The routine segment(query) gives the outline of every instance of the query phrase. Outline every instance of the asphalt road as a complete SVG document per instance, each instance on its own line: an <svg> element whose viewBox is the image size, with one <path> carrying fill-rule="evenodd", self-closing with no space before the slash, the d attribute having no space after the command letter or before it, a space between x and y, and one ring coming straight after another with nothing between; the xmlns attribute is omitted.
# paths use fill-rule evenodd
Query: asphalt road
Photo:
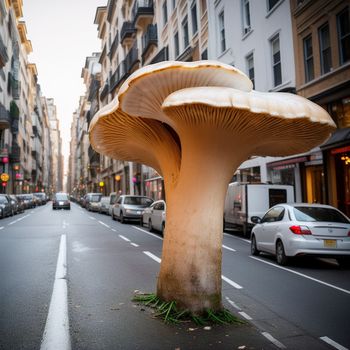
<svg viewBox="0 0 350 350"><path fill-rule="evenodd" d="M226 307L249 322L238 330L233 327L214 327L209 331L197 328L192 331L190 325L168 326L153 318L149 310L143 309L131 301L134 290L153 292L155 288L162 248L162 237L134 224L121 224L104 215L88 212L73 203L71 211L54 211L47 205L0 221L0 349L39 349L44 337L48 345L58 334L61 339L67 332L72 349L232 349L244 344L247 348L330 349L350 349L350 339L348 318L350 313L350 270L341 270L334 260L304 259L293 261L291 266L284 268L277 266L273 257L262 255L257 258L250 256L249 242L233 232L224 234L223 251L223 298ZM67 289L67 306L69 317L69 326L57 310L63 310L65 285ZM63 244L68 258L59 264ZM49 319L55 327L48 327Z"/></svg>

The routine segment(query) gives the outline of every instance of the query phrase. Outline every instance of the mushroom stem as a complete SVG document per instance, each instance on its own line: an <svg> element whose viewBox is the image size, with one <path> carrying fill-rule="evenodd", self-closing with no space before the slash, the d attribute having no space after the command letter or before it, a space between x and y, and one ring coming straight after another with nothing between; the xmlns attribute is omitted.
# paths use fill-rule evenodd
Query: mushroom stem
<svg viewBox="0 0 350 350"><path fill-rule="evenodd" d="M164 238L162 260L157 289L158 296L165 300L175 300L180 308L187 309L196 314L200 314L207 309L218 310L222 308L221 299L221 274L223 214L224 201L228 184L235 170L247 156L247 152L240 150L239 156L235 156L234 147L238 147L239 143L230 135L226 135L221 131L213 131L209 126L205 129L197 126L180 131L180 135L182 142L182 162L177 184L173 189L166 188L167 198L167 220Z"/></svg>

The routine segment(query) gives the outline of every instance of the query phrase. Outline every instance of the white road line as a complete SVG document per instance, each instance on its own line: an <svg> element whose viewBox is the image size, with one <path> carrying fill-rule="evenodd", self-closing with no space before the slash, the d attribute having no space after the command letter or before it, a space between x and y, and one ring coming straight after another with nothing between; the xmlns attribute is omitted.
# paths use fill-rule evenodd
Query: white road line
<svg viewBox="0 0 350 350"><path fill-rule="evenodd" d="M124 236L122 235L118 235L120 238L128 242L130 242L130 240Z"/></svg>
<svg viewBox="0 0 350 350"><path fill-rule="evenodd" d="M5 227L0 227L0 231L1 230Z"/></svg>
<svg viewBox="0 0 350 350"><path fill-rule="evenodd" d="M262 335L268 339L270 341L276 346L281 349L286 349L286 346L273 337L272 335L266 332L262 332Z"/></svg>
<svg viewBox="0 0 350 350"><path fill-rule="evenodd" d="M240 311L239 314L243 317L248 320L252 320L252 319L249 315L242 311Z"/></svg>
<svg viewBox="0 0 350 350"><path fill-rule="evenodd" d="M130 244L135 247L139 247L139 245L135 243L131 242Z"/></svg>
<svg viewBox="0 0 350 350"><path fill-rule="evenodd" d="M240 311L241 309L239 306L227 297L225 297L226 299L230 304L232 306L236 309Z"/></svg>
<svg viewBox="0 0 350 350"><path fill-rule="evenodd" d="M231 280L223 275L222 276L222 280L224 280L224 281L232 286L237 289L242 289L243 287Z"/></svg>
<svg viewBox="0 0 350 350"><path fill-rule="evenodd" d="M8 223L8 225L11 225L17 222L19 220L15 220L15 221Z"/></svg>
<svg viewBox="0 0 350 350"><path fill-rule="evenodd" d="M40 350L56 350L54 349L71 350L71 345L69 331L68 304L67 291L67 282L66 278L67 272L67 249L66 236L64 233L61 237L54 284L50 305Z"/></svg>
<svg viewBox="0 0 350 350"><path fill-rule="evenodd" d="M225 245L222 245L223 248L228 250L231 251L236 252L236 250Z"/></svg>
<svg viewBox="0 0 350 350"><path fill-rule="evenodd" d="M114 232L118 232L116 230L112 228L111 230Z"/></svg>
<svg viewBox="0 0 350 350"><path fill-rule="evenodd" d="M153 254L147 251L143 251L144 255L145 254L154 260L159 263L161 262L161 259L156 256Z"/></svg>
<svg viewBox="0 0 350 350"><path fill-rule="evenodd" d="M162 240L164 239L152 233L140 228L136 226L131 226L134 228L145 233L154 237L158 239Z"/></svg>
<svg viewBox="0 0 350 350"><path fill-rule="evenodd" d="M326 336L321 337L319 338L328 344L339 350L347 350L349 349L339 344Z"/></svg>
<svg viewBox="0 0 350 350"><path fill-rule="evenodd" d="M238 237L227 233L223 232L223 235L233 238L243 241L250 244L251 242L250 240Z"/></svg>
<svg viewBox="0 0 350 350"><path fill-rule="evenodd" d="M97 221L102 225L103 225L108 228L110 228L110 226L101 221Z"/></svg>
<svg viewBox="0 0 350 350"><path fill-rule="evenodd" d="M263 260L252 256L249 257L251 258L258 261L272 266L292 273L305 278L309 279L313 281L324 285L332 288L338 290L347 294L350 294L350 291L336 286L322 281L312 277L298 272L284 267L280 266L277 265Z"/></svg>
<svg viewBox="0 0 350 350"><path fill-rule="evenodd" d="M90 219L95 220L96 220L94 217L90 216L89 217Z"/></svg>

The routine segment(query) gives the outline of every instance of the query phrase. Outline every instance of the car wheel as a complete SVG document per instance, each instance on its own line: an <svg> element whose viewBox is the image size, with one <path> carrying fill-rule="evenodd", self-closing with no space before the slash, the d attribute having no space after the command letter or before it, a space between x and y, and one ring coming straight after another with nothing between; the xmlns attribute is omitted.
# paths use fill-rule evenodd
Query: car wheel
<svg viewBox="0 0 350 350"><path fill-rule="evenodd" d="M119 218L121 223L124 224L125 222L125 220L122 212L121 211L120 216Z"/></svg>
<svg viewBox="0 0 350 350"><path fill-rule="evenodd" d="M224 218L223 220L223 232L225 232L226 227L226 223Z"/></svg>
<svg viewBox="0 0 350 350"><path fill-rule="evenodd" d="M278 240L276 244L276 254L277 262L278 264L283 266L287 265L288 259L286 255L285 256L285 252L283 244L281 240Z"/></svg>
<svg viewBox="0 0 350 350"><path fill-rule="evenodd" d="M257 256L261 253L260 252L257 248L255 235L252 235L251 242L251 255L256 256Z"/></svg>
<svg viewBox="0 0 350 350"><path fill-rule="evenodd" d="M161 231L162 236L164 236L165 227L165 223L163 221Z"/></svg>
<svg viewBox="0 0 350 350"><path fill-rule="evenodd" d="M350 268L350 257L340 257L336 259L341 269L342 268L346 269Z"/></svg>
<svg viewBox="0 0 350 350"><path fill-rule="evenodd" d="M114 212L113 210L111 214L112 220L116 220L115 215L114 217Z"/></svg>
<svg viewBox="0 0 350 350"><path fill-rule="evenodd" d="M152 223L151 219L149 219L148 228L149 226L149 231L151 231L152 233L153 229Z"/></svg>

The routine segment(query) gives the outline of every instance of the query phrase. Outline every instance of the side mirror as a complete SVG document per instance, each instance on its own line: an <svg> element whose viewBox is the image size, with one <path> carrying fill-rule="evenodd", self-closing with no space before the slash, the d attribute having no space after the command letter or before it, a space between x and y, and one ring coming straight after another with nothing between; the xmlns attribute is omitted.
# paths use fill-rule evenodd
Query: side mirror
<svg viewBox="0 0 350 350"><path fill-rule="evenodd" d="M252 216L251 219L252 223L257 224L261 223L261 218L257 216Z"/></svg>

